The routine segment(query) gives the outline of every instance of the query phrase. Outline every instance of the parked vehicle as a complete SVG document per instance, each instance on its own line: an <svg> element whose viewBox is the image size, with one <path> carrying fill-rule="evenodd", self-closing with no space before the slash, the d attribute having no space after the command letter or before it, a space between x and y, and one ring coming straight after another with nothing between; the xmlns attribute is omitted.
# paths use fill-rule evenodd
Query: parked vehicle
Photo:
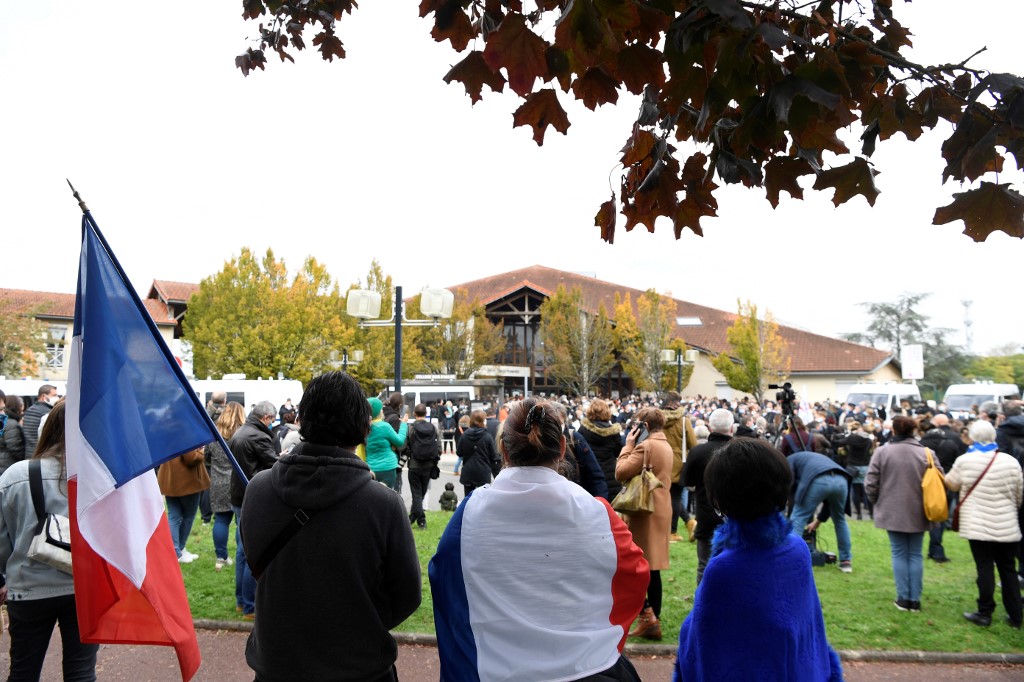
<svg viewBox="0 0 1024 682"><path fill-rule="evenodd" d="M222 391L227 393L227 400L237 402L243 405L247 413L257 403L264 400L269 401L279 408L289 397L295 406L299 404L303 391L302 383L298 380L278 379L256 379L234 378L227 374L227 378L215 379L210 378L190 380L190 384L202 403L206 406L214 392Z"/></svg>
<svg viewBox="0 0 1024 682"><path fill-rule="evenodd" d="M45 380L35 379L12 379L0 378L0 389L6 395L16 395L22 398L26 408L36 401L40 387L47 384L55 386L58 392L58 395L62 397L66 395L66 381Z"/></svg>
<svg viewBox="0 0 1024 682"><path fill-rule="evenodd" d="M955 384L948 387L943 399L951 415L955 418L964 418L972 415L972 408L991 401L1000 404L1007 400L1020 399L1021 395L1019 387L1014 384L1005 384L989 382L976 382L967 384Z"/></svg>
<svg viewBox="0 0 1024 682"><path fill-rule="evenodd" d="M865 403L874 408L883 408L888 416L892 416L905 400L909 402L911 409L923 403L918 385L893 382L885 383L861 383L852 385L844 401L858 405Z"/></svg>

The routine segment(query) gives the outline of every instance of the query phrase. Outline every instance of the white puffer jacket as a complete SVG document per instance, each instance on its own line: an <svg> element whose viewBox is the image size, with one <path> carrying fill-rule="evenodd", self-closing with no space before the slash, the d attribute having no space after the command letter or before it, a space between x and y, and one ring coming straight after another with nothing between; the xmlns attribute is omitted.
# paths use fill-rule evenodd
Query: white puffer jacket
<svg viewBox="0 0 1024 682"><path fill-rule="evenodd" d="M1018 514L1024 494L1024 478L1020 464L1009 454L997 453L991 466L962 506L959 515L959 534L966 539L1007 543L1019 541L1022 537L1018 521ZM957 458L944 479L949 490L960 491L960 500L973 487L992 457L991 453L969 452Z"/></svg>

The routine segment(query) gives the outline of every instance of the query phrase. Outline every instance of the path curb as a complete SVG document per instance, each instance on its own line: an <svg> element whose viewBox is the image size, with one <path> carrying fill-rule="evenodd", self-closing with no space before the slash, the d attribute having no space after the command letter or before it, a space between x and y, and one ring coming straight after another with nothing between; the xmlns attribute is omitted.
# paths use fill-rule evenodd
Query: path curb
<svg viewBox="0 0 1024 682"><path fill-rule="evenodd" d="M1024 665L1024 654L1012 653L958 653L948 652L902 651L841 650L837 652L843 661L934 664L999 664ZM676 646L664 644L642 644L626 643L625 652L632 655L669 657L676 654ZM196 629L247 632L252 630L252 622L224 621L198 619L193 622ZM437 642L435 635L422 633L394 632L393 636L398 643L403 645L436 646Z"/></svg>

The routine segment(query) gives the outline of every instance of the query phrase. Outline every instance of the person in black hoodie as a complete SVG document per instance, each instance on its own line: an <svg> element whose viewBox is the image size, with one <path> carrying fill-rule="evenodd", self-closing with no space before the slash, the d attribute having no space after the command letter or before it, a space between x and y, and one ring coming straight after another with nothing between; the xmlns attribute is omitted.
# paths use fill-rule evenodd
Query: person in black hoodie
<svg viewBox="0 0 1024 682"><path fill-rule="evenodd" d="M617 459L623 444L622 426L618 423L611 423L611 411L606 401L596 398L592 400L578 432L589 445L601 468L607 488L608 499L612 501L621 489L622 484L616 480L614 475Z"/></svg>
<svg viewBox="0 0 1024 682"><path fill-rule="evenodd" d="M494 440L485 428L486 417L484 410L474 410L470 416L469 426L458 440L456 451L457 456L462 459L460 482L464 487L464 495L468 496L474 489L489 483L501 468L501 460L497 452Z"/></svg>
<svg viewBox="0 0 1024 682"><path fill-rule="evenodd" d="M408 475L411 498L411 504L409 518L421 530L426 528L426 517L423 505L423 500L428 490L433 471L440 461L441 451L440 435L437 426L426 419L427 411L426 404L417 404L413 409L414 420L408 430L407 446L409 451Z"/></svg>
<svg viewBox="0 0 1024 682"><path fill-rule="evenodd" d="M246 648L246 660L260 682L351 680L390 682L396 680L397 645L390 633L421 605L421 582L419 562L403 501L395 492L373 481L369 468L353 451L368 433L371 413L360 386L344 372L330 372L312 379L299 404L301 442L271 468L252 477L245 494L241 524L248 562L257 576L256 617ZM308 519L303 526L292 522L300 512Z"/></svg>

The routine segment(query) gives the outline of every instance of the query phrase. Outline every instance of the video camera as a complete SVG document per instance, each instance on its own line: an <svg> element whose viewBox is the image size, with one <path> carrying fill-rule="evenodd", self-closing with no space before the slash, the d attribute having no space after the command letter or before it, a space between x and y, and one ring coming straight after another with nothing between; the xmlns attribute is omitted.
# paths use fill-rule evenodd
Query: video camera
<svg viewBox="0 0 1024 682"><path fill-rule="evenodd" d="M768 389L779 389L776 393L776 402L779 403L782 413L786 416L790 416L794 414L794 405L797 396L790 382L786 382L780 386L776 384L769 384Z"/></svg>

